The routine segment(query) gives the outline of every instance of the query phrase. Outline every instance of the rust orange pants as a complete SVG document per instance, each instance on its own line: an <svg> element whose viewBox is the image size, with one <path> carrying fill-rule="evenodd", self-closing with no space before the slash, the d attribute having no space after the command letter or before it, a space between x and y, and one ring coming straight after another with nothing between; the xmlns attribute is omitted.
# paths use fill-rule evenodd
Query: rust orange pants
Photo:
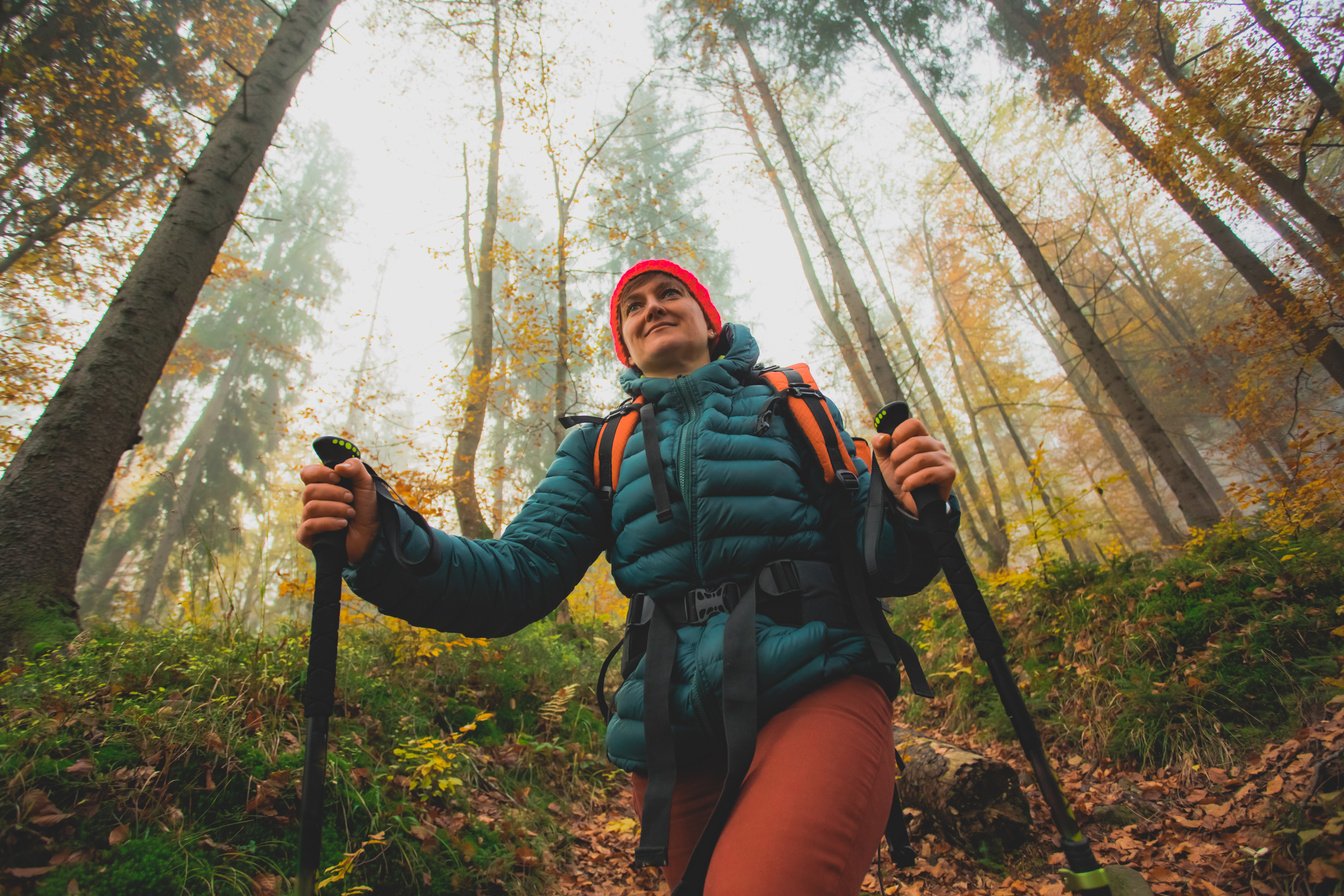
<svg viewBox="0 0 1344 896"><path fill-rule="evenodd" d="M855 896L883 835L891 803L895 770L891 728L891 703L879 685L866 677L852 676L827 685L770 719L759 733L754 757L734 808L710 861L704 896ZM667 882L674 887L679 882L701 830L712 812L724 772L720 769L679 769L672 803ZM632 780L635 809L641 813L647 777L636 773Z"/></svg>

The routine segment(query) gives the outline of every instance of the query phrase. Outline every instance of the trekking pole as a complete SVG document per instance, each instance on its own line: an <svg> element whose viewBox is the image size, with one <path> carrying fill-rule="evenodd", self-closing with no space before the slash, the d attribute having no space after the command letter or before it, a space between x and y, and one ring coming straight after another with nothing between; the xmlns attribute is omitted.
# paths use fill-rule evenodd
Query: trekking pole
<svg viewBox="0 0 1344 896"><path fill-rule="evenodd" d="M313 896L320 857L329 720L334 704L335 673L341 600L341 573L346 560L345 544L346 530L315 535L311 549L315 563L315 579L308 663L303 702L307 725L301 800L298 896ZM323 436L313 443L314 450L325 465L333 468L342 461L361 454L350 441L331 436ZM349 482L342 479L341 485L349 489Z"/></svg>
<svg viewBox="0 0 1344 896"><path fill-rule="evenodd" d="M947 507L935 484L913 489L919 521L930 537L937 559L979 654L987 666L1001 702L1011 722L1058 831L1066 865L1060 872L1068 889L1084 896L1152 896L1152 890L1137 872L1123 865L1100 866L1085 835L1078 825L1046 756L1044 747L1007 660L1005 646L947 515ZM876 431L889 434L910 415L908 405L900 400L885 405L874 417Z"/></svg>

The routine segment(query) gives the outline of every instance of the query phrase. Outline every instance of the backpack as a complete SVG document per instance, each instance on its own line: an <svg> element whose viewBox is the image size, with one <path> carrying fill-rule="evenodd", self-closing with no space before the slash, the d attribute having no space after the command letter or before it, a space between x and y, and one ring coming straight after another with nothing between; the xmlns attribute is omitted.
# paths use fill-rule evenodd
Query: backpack
<svg viewBox="0 0 1344 896"><path fill-rule="evenodd" d="M724 632L723 725L727 751L727 772L721 794L674 896L701 892L711 854L751 762L756 737L755 608L757 596L777 601L791 592L801 594L807 575L831 575L831 587L849 597L847 609L883 670L898 679L902 666L916 695L933 696L913 648L892 632L879 605L868 593L867 576L876 572L878 543L885 503L892 499L879 472L872 472L867 499L864 549L855 547L854 527L859 521L850 514L828 513L828 538L841 560L839 581L820 564L786 561L791 567L784 576L777 563L766 566L755 583L739 593L725 595L722 588L688 595L685 608L656 607L641 595L631 596L625 635L603 661L595 690L604 719L612 716L605 697L605 674L618 651L624 650L622 669L627 678L643 656L645 663L645 719L649 780L635 865L666 865L671 794L675 781L675 762L667 708L677 624L698 624L718 612L730 613ZM859 487L858 469L841 436L840 428L806 363L786 367L760 366L753 368L750 381L767 383L775 392L758 415L755 432L762 435L780 413L805 464L814 462L822 491L838 491L845 507ZM654 432L653 408L641 394L603 417L577 416L560 419L566 427L582 422L599 426L593 460L593 482L604 502L610 503L618 486L621 461L637 426ZM915 861L898 794L894 792L886 833L893 860L901 867L911 867ZM670 501L656 439L644 440L658 521L671 519ZM853 438L857 455L872 470L872 449L865 439Z"/></svg>

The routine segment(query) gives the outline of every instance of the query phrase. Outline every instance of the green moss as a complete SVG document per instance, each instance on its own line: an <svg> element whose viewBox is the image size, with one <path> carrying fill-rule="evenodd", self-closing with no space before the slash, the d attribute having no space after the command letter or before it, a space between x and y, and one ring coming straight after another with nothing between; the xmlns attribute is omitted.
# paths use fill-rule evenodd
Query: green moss
<svg viewBox="0 0 1344 896"><path fill-rule="evenodd" d="M0 681L0 763L14 787L8 797L39 789L70 819L40 835L17 824L0 830L11 854L29 868L47 864L56 849L83 851L90 859L16 886L16 894L64 893L73 879L84 893L251 893L260 874L292 875L297 852L299 781L304 760L301 691L307 644L302 628L257 635L193 628L165 631L108 627L90 629L69 649L38 656ZM543 864L517 865L520 848L542 856L566 838L547 806L583 797L605 780L592 772L601 754L601 720L576 697L557 720L542 722L536 711L562 687L590 680L601 660L591 638L542 626L483 646L459 647L428 660L406 660L406 636L377 625L351 627L341 633L336 715L332 717L322 861L326 867L364 848L343 887L366 882L381 892L497 892L527 896L549 889ZM443 795L411 791L397 780L397 748L418 737L450 737L486 709L497 714L465 734L464 786ZM135 837L109 850L108 832L130 820L133 806ZM72 775L66 771L78 759L92 759L93 770Z"/></svg>
<svg viewBox="0 0 1344 896"><path fill-rule="evenodd" d="M1339 690L1341 639L1334 633L1344 596L1344 538L1338 532L1299 532L1290 544L1243 524L1221 526L1181 552L1114 557L1104 564L1072 564L1056 561L982 585L1033 716L1048 737L1139 764L1163 764L1179 756L1215 761L1252 748L1291 729ZM1007 740L1013 736L982 663L972 658L965 627L942 587L894 605L896 631L916 633L936 687L952 697L948 718L954 725L982 727Z"/></svg>

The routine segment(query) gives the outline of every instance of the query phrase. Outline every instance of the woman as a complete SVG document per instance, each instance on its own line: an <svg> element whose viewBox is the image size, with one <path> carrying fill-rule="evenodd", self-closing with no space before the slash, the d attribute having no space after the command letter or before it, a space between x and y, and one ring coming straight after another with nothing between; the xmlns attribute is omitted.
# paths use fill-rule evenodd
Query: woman
<svg viewBox="0 0 1344 896"><path fill-rule="evenodd" d="M607 551L617 585L640 609L632 624L649 648L630 651L606 739L610 758L633 773L634 801L645 822L637 860L663 865L670 887L712 894L853 894L859 887L887 821L894 776L889 694L896 684L874 658L879 649L860 632L836 557L864 543L863 503L869 472L858 460L858 489L820 492L813 466L773 407L778 393L760 379L757 345L745 327L723 323L705 287L688 271L667 260L647 260L626 271L611 294L611 327L625 391L643 399L642 435L625 444L614 492L607 498L593 483L597 427L582 427L565 438L545 478L500 539L475 541L433 531L442 559L428 575L411 575L382 547L373 482L361 462L305 466L300 542L309 546L317 533L346 530L348 584L385 612L421 625L477 636L507 635L546 615L571 591L600 551ZM935 484L946 501L956 472L945 449L913 418L871 445L885 485L900 502L879 517L878 562L858 588L876 594L913 593L927 584L937 570L914 520L913 490ZM430 547L422 530L402 525L404 556L422 558ZM715 596L720 612L687 620L689 597ZM790 586L764 587L767 571L810 571ZM745 754L733 728L752 718ZM735 629L748 632L745 661ZM669 668L665 682L649 669L662 664Z"/></svg>

